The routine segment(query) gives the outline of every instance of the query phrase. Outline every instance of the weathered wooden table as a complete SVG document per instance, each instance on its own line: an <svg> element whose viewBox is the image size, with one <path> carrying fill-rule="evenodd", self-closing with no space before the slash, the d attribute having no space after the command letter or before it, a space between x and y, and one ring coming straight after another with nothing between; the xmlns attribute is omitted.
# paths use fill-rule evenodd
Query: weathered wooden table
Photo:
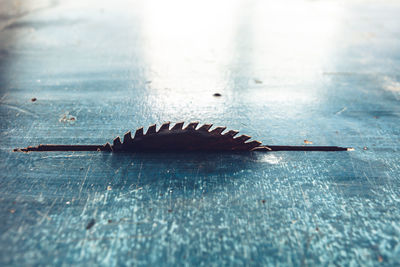
<svg viewBox="0 0 400 267"><path fill-rule="evenodd" d="M200 1L191 3L184 1L46 1L23 1L1 0L0 5L0 61L1 115L0 156L0 266L94 264L109 265L259 265L400 265L400 3L395 1L288 1ZM306 139L317 145L353 146L354 152L283 152L255 154L117 154L94 152L12 153L12 148L43 143L82 144L102 144L127 131L165 121L198 121L236 129L267 144L303 145Z"/></svg>

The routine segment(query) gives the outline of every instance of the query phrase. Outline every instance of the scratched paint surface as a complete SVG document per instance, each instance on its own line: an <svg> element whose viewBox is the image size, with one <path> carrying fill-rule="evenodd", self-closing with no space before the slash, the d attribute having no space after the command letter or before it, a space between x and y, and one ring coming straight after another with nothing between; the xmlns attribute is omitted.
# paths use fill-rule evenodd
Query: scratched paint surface
<svg viewBox="0 0 400 267"><path fill-rule="evenodd" d="M166 3L111 1L32 1L28 3L0 0L0 61L1 115L0 158L0 266L94 264L109 265L174 265L178 264L227 265L335 265L394 266L400 264L400 74L400 3L392 1L358 1L342 3L333 1L288 2L242 1L190 3L170 0ZM306 139L317 145L353 146L356 151L334 153L312 152L279 152L267 154L170 154L44 153L12 153L12 148L43 143L80 144L102 144L129 130L166 121L198 121L236 129L267 144L302 145Z"/></svg>

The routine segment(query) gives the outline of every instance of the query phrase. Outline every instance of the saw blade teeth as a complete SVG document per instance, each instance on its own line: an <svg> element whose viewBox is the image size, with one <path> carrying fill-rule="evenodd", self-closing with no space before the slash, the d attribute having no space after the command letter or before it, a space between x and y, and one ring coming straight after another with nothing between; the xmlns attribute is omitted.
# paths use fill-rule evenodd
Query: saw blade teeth
<svg viewBox="0 0 400 267"><path fill-rule="evenodd" d="M235 140L240 142L243 143L251 138L250 136L246 135L242 135L236 138L235 139Z"/></svg>
<svg viewBox="0 0 400 267"><path fill-rule="evenodd" d="M225 127L216 127L215 129L211 131L211 134L219 135L227 128Z"/></svg>
<svg viewBox="0 0 400 267"><path fill-rule="evenodd" d="M138 129L137 129L135 133L134 139L137 138L139 138L143 136L144 135L143 132L143 127L142 127Z"/></svg>
<svg viewBox="0 0 400 267"><path fill-rule="evenodd" d="M184 130L196 130L196 128L199 123L200 122L191 122L191 124L190 122Z"/></svg>
<svg viewBox="0 0 400 267"><path fill-rule="evenodd" d="M173 131L176 130L182 130L182 128L184 124L184 122L179 122L177 123L173 126L171 130Z"/></svg>
<svg viewBox="0 0 400 267"><path fill-rule="evenodd" d="M225 136L230 137L234 138L233 137L239 133L239 132L235 130L232 130L228 131L228 132L223 135Z"/></svg>
<svg viewBox="0 0 400 267"><path fill-rule="evenodd" d="M146 135L153 134L157 133L156 132L156 124L152 124L154 125L149 126L148 131L147 129Z"/></svg>
<svg viewBox="0 0 400 267"><path fill-rule="evenodd" d="M168 131L169 130L170 122L166 122L162 124L158 132Z"/></svg>
<svg viewBox="0 0 400 267"><path fill-rule="evenodd" d="M117 146L121 145L121 140L119 136L117 137L113 140L113 146Z"/></svg>
<svg viewBox="0 0 400 267"><path fill-rule="evenodd" d="M263 143L260 142L255 140L252 141L244 144L246 145L251 149L259 146Z"/></svg>
<svg viewBox="0 0 400 267"><path fill-rule="evenodd" d="M107 142L104 146L103 146L105 151L112 151L112 145L111 147L110 143Z"/></svg>
<svg viewBox="0 0 400 267"><path fill-rule="evenodd" d="M125 133L123 140L123 142L124 144L131 143L132 140L131 131L127 131L129 132Z"/></svg>
<svg viewBox="0 0 400 267"><path fill-rule="evenodd" d="M205 124L201 126L198 130L199 131L208 132L209 130L212 126L212 124Z"/></svg>

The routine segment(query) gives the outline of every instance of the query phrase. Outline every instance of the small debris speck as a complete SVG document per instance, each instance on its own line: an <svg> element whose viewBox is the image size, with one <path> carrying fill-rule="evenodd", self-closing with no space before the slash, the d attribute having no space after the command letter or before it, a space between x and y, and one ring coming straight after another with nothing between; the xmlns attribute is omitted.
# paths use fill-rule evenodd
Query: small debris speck
<svg viewBox="0 0 400 267"><path fill-rule="evenodd" d="M68 114L67 112L66 114L64 114L60 117L59 122L67 123L68 122L72 123L76 121L76 117L73 116Z"/></svg>
<svg viewBox="0 0 400 267"><path fill-rule="evenodd" d="M254 79L254 82L257 84L262 84L263 82L262 81L258 79Z"/></svg>
<svg viewBox="0 0 400 267"><path fill-rule="evenodd" d="M264 204L265 204L266 200L264 200L260 201Z"/></svg>
<svg viewBox="0 0 400 267"><path fill-rule="evenodd" d="M363 149L364 150L368 150L368 147L365 146Z"/></svg>
<svg viewBox="0 0 400 267"><path fill-rule="evenodd" d="M113 222L112 221L110 218L108 221L109 224Z"/></svg>
<svg viewBox="0 0 400 267"><path fill-rule="evenodd" d="M34 102L38 99L34 97L35 98L31 98L31 102Z"/></svg>
<svg viewBox="0 0 400 267"><path fill-rule="evenodd" d="M315 227L317 228L314 230L319 231L319 227Z"/></svg>
<svg viewBox="0 0 400 267"><path fill-rule="evenodd" d="M107 190L109 191L113 189L112 188L111 186L107 186Z"/></svg>
<svg viewBox="0 0 400 267"><path fill-rule="evenodd" d="M66 204L69 205L70 203L70 201L67 201Z"/></svg>
<svg viewBox="0 0 400 267"><path fill-rule="evenodd" d="M382 256L379 255L378 257L378 261L381 262L383 262L383 260Z"/></svg>
<svg viewBox="0 0 400 267"><path fill-rule="evenodd" d="M169 209L168 212L171 213L172 211L172 209Z"/></svg>
<svg viewBox="0 0 400 267"><path fill-rule="evenodd" d="M307 144L313 144L313 142L308 140L304 140L304 143Z"/></svg>
<svg viewBox="0 0 400 267"><path fill-rule="evenodd" d="M13 213L11 214L15 213L15 209L10 209L10 213Z"/></svg>
<svg viewBox="0 0 400 267"><path fill-rule="evenodd" d="M87 230L91 229L94 225L95 223L95 219L91 219L88 224L87 223L86 230Z"/></svg>
<svg viewBox="0 0 400 267"><path fill-rule="evenodd" d="M214 93L213 95L214 97L218 97L223 96L219 93Z"/></svg>

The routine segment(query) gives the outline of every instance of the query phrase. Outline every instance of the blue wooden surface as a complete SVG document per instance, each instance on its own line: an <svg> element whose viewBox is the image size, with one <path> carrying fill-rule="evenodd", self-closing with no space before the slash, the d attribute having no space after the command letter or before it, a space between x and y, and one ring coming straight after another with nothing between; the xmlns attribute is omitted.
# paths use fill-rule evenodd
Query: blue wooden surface
<svg viewBox="0 0 400 267"><path fill-rule="evenodd" d="M18 2L2 0L0 4L0 59L1 116L0 155L0 265L112 265L259 265L332 265L395 266L400 264L400 119L400 3L395 1L263 1L189 2L171 1L160 3L153 1L24 1ZM356 151L334 153L312 152L280 152L265 154L170 154L116 155L104 153L12 153L12 148L42 143L83 144L102 144L129 130L155 123L195 120L236 129L267 144L301 145L307 139L318 145L354 146ZM85 229L92 219L96 223L89 229ZM216 92L223 94L218 98L212 96Z"/></svg>

